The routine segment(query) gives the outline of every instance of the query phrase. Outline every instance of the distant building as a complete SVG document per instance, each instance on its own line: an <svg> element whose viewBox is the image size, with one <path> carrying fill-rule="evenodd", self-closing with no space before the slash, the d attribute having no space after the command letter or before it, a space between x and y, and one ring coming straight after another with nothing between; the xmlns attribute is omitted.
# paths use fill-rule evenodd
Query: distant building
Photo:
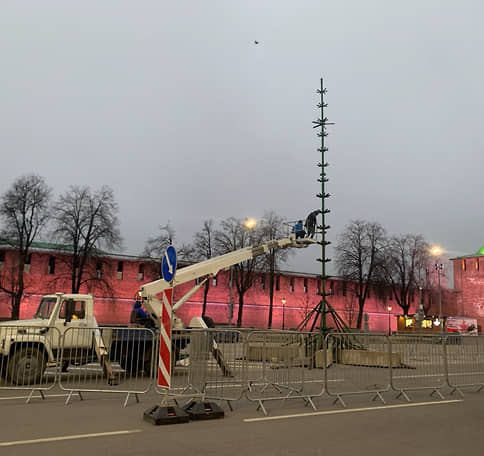
<svg viewBox="0 0 484 456"><path fill-rule="evenodd" d="M454 284L454 288L456 296L455 303L455 307L449 309L451 313L458 316L476 318L480 328L484 328L484 246L476 254L457 257L451 259L453 263Z"/></svg>

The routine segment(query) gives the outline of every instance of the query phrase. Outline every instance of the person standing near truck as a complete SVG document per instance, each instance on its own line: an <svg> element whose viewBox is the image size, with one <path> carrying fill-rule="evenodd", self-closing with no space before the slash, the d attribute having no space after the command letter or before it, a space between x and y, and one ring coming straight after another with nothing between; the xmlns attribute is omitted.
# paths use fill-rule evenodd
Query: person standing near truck
<svg viewBox="0 0 484 456"><path fill-rule="evenodd" d="M131 312L130 319L130 323L139 325L150 328L149 327L153 326L153 323L146 312L143 310L141 301L137 299L134 303L133 308Z"/></svg>

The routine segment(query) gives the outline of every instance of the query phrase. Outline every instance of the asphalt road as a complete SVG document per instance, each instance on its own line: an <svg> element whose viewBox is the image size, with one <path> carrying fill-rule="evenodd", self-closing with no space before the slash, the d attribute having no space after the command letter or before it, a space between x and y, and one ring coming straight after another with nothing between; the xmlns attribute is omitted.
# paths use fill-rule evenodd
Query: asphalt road
<svg viewBox="0 0 484 456"><path fill-rule="evenodd" d="M160 401L154 393L142 397L139 404L132 397L127 407L123 407L124 397L120 395L97 395L93 393L84 393L84 400L74 397L68 405L64 404L66 398L61 391L50 393L46 399L34 398L29 405L16 393L2 394L0 398L0 455L7 456L57 454L80 455L151 455L156 454L281 456L300 455L316 456L332 454L343 455L439 456L473 454L481 454L484 446L484 393L466 392L464 399L446 394L444 402L431 397L426 393L413 393L411 404L395 398L395 394L386 394L387 405L371 401L371 396L352 396L345 399L347 409L325 397L315 401L319 411L315 412L300 400L269 403L270 414L266 417L253 404L246 401L234 405L235 410L231 411L224 405L225 419L164 426L155 426L142 420L143 411Z"/></svg>

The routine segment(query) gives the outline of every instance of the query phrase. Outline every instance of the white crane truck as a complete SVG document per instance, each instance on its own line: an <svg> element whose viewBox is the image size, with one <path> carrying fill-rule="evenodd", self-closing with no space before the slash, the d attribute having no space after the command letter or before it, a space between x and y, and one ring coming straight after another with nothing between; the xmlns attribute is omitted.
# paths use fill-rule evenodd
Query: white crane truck
<svg viewBox="0 0 484 456"><path fill-rule="evenodd" d="M28 385L38 383L42 378L45 369L48 365L55 366L63 346L63 363L93 362L85 353L93 353L102 367L108 382L115 382L110 362L119 362L122 368L131 372L143 370L148 374L151 366L152 336L146 331L151 340L144 340L142 353L132 345L142 341L127 337L122 328L116 327L110 333L109 340L105 340L94 316L94 296L86 294L69 294L57 293L43 296L33 320L0 322L0 375L5 379L15 384ZM174 304L172 326L174 330L183 329L183 323L176 315L176 311L211 277L215 277L219 271L228 269L234 265L266 253L273 249L280 249L292 247L301 248L317 243L315 239L305 238L296 239L292 236L248 247L219 256L179 269L172 283L160 279L144 285L140 288L139 294L154 329L160 326L162 303L157 296L164 290L199 278L206 277ZM194 317L190 323L189 327L208 328L202 317ZM114 359L117 354L125 354L119 359ZM69 328L82 328L76 331Z"/></svg>

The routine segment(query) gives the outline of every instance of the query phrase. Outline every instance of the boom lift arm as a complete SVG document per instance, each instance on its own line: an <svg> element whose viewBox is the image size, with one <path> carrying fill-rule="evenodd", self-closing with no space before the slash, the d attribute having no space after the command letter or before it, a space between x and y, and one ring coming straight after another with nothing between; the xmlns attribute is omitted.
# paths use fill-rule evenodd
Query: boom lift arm
<svg viewBox="0 0 484 456"><path fill-rule="evenodd" d="M160 300L156 295L168 289L187 282L206 276L206 279L194 287L173 306L173 312L179 309L194 293L200 289L209 277L215 277L220 270L228 270L231 266L267 253L272 249L280 249L292 247L299 248L304 248L312 244L317 244L316 240L308 238L301 238L297 239L290 237L276 240L271 240L261 244L244 248L206 260L202 262L185 267L178 270L172 283L168 283L163 278L149 283L142 286L139 293L142 299L143 305L150 315L157 327L160 323L162 304ZM177 323L175 320L175 327Z"/></svg>

